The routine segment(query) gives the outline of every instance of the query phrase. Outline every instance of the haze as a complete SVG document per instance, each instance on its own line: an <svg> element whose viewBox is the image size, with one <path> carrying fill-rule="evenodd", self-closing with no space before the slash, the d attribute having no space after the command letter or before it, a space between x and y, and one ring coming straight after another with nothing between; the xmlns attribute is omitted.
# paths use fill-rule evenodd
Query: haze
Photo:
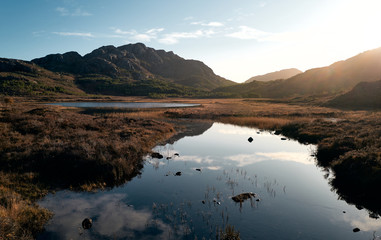
<svg viewBox="0 0 381 240"><path fill-rule="evenodd" d="M200 60L212 68L216 74L237 82L242 82L253 76L288 68L297 68L304 71L311 68L325 66L367 50L381 46L381 34L379 30L381 2L377 0L311 0L307 1L295 0L282 1L278 0L244 0L237 2L225 0L193 1L116 0L112 1L92 0L37 0L33 1L1 1L0 6L0 47L1 57L29 60L52 53L63 53L69 51L76 51L83 55L103 45L112 45L119 46L128 43L141 42L153 48L173 51L181 57Z"/></svg>

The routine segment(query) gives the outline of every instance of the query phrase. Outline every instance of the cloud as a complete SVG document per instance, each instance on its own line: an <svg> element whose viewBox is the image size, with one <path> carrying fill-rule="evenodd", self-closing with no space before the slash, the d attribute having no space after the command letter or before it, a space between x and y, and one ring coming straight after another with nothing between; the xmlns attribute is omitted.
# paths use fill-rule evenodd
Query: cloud
<svg viewBox="0 0 381 240"><path fill-rule="evenodd" d="M94 37L94 35L90 33L73 32L72 32L53 32L54 34L62 36L71 36L86 37Z"/></svg>
<svg viewBox="0 0 381 240"><path fill-rule="evenodd" d="M93 15L89 13L88 12L81 9L82 8L78 8L71 10L71 11L66 8L62 7L57 7L55 10L60 13L61 16L89 16Z"/></svg>
<svg viewBox="0 0 381 240"><path fill-rule="evenodd" d="M265 40L272 35L274 34L266 32L253 28L252 28L245 26L240 26L238 31L228 34L226 35L229 37L246 40L254 39L259 41L263 41Z"/></svg>
<svg viewBox="0 0 381 240"><path fill-rule="evenodd" d="M159 33L165 30L163 29L165 28L153 28L146 31L142 33L140 33L135 30L125 31L118 28L111 28L114 29L114 34L120 34L115 36L116 37L117 36L121 37L120 35L129 35L130 38L137 41L149 42L153 39L156 39L158 34Z"/></svg>
<svg viewBox="0 0 381 240"><path fill-rule="evenodd" d="M99 194L89 197L76 193L59 192L55 195L51 195L46 198L51 199L39 203L41 205L54 211L54 216L52 220L54 224L46 225L46 233L56 233L64 239L79 239L83 231L80 224L85 217L93 218L93 226L91 231L86 232L89 239L97 238L112 239L117 236L121 239L135 239L141 237L144 233L147 239L168 239L168 231L180 236L181 238L182 233L172 228L170 224L165 223L154 216L150 208L143 208L135 209L134 206L127 204L127 196L124 194Z"/></svg>
<svg viewBox="0 0 381 240"><path fill-rule="evenodd" d="M213 21L208 23L200 22L192 22L191 25L198 25L210 27L220 27L224 26L224 24L220 22Z"/></svg>
<svg viewBox="0 0 381 240"><path fill-rule="evenodd" d="M165 34L164 37L163 37L157 40L160 42L160 43L169 45L178 43L180 39L194 39L204 37L209 37L215 34L215 32L211 30L196 30L198 31L188 32L176 32L168 34Z"/></svg>

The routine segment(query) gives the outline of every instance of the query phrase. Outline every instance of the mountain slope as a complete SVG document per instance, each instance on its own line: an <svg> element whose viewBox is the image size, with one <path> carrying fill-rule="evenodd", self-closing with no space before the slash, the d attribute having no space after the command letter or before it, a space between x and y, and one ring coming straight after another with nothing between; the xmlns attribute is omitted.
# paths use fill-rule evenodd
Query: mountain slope
<svg viewBox="0 0 381 240"><path fill-rule="evenodd" d="M381 80L374 82L362 82L358 84L350 91L342 95L335 98L328 103L327 106L342 108L349 109L381 109Z"/></svg>
<svg viewBox="0 0 381 240"><path fill-rule="evenodd" d="M255 76L245 81L245 83L249 83L255 81L269 81L283 79L287 79L303 72L295 68L290 68L292 69L286 69L274 72L269 73L262 75Z"/></svg>
<svg viewBox="0 0 381 240"><path fill-rule="evenodd" d="M321 95L342 93L350 90L357 84L361 82L373 82L381 79L381 48L367 51L344 61L337 62L329 66L320 68L311 69L288 79L268 82L262 82L254 81L249 83L241 84L240 86L224 87L213 90L217 92L229 93L238 96L242 96L247 95L263 97L278 98L305 95Z"/></svg>
<svg viewBox="0 0 381 240"><path fill-rule="evenodd" d="M30 62L21 60L0 58L0 94L16 96L44 95L61 94L82 94L84 93L75 86L73 77L69 75L58 74L47 70L36 65Z"/></svg>
<svg viewBox="0 0 381 240"><path fill-rule="evenodd" d="M95 75L115 79L120 79L125 81L156 80L160 80L181 85L208 90L223 86L228 86L236 83L225 79L214 74L212 70L202 62L194 60L185 60L172 52L168 52L147 47L141 43L136 44L130 44L118 47L110 46L103 46L82 57L82 56L75 52L70 52L63 54L53 54L45 57L32 60L35 63L45 68L55 72L67 72L81 77L86 76Z"/></svg>

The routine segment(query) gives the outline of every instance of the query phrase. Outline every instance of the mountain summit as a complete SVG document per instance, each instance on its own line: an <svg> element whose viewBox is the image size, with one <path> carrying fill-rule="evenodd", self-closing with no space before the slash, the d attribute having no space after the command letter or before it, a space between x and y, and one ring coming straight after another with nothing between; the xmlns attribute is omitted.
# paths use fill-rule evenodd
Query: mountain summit
<svg viewBox="0 0 381 240"><path fill-rule="evenodd" d="M140 42L135 44L130 44L118 47L110 46L104 46L99 48L84 56L82 56L76 52L69 52L62 54L52 54L45 57L32 60L32 62L53 72L63 72L81 76L89 76L106 77L128 81L150 80L155 79L190 87L199 88L207 90L211 90L217 87L233 85L233 82L216 75L210 68L200 61L192 60L186 60L173 53L172 51L157 50L147 47Z"/></svg>

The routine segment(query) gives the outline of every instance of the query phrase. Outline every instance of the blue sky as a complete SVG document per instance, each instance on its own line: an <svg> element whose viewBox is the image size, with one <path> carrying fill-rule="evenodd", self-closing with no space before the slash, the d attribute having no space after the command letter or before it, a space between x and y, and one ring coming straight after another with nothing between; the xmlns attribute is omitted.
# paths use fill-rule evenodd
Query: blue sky
<svg viewBox="0 0 381 240"><path fill-rule="evenodd" d="M216 74L237 82L241 82L255 75L292 67L298 68L303 71L311 68L325 66L374 48L381 47L381 33L379 25L381 21L381 0L375 0L194 0L190 1L180 0L0 0L0 57L28 60L54 53L63 53L69 51L76 51L83 55L105 45L119 46L130 43L141 42L152 48L173 51L181 57L200 60L212 68Z"/></svg>

